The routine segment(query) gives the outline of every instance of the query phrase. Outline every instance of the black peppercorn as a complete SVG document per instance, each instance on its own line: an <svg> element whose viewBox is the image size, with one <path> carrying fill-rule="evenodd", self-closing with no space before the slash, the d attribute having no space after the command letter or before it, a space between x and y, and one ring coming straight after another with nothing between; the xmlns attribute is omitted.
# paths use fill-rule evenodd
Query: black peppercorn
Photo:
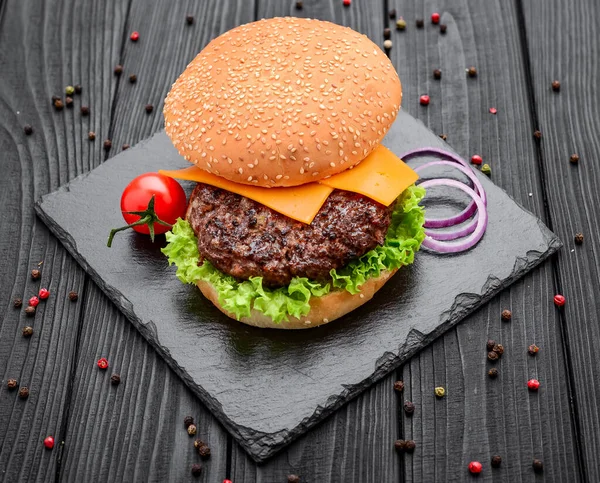
<svg viewBox="0 0 600 483"><path fill-rule="evenodd" d="M186 22L188 25L192 25L194 22L194 16L190 15L187 15L186 18Z"/></svg>
<svg viewBox="0 0 600 483"><path fill-rule="evenodd" d="M468 76L473 78L477 76L477 71L475 67L472 66L467 69Z"/></svg>
<svg viewBox="0 0 600 483"><path fill-rule="evenodd" d="M395 19L397 15L397 13L395 9L390 9L388 13L390 19Z"/></svg>
<svg viewBox="0 0 600 483"><path fill-rule="evenodd" d="M574 164L578 163L579 159L579 155L575 153L570 156L570 162Z"/></svg>
<svg viewBox="0 0 600 483"><path fill-rule="evenodd" d="M75 85L74 88L74 93L78 95L81 94L82 90L82 86L80 85Z"/></svg>
<svg viewBox="0 0 600 483"><path fill-rule="evenodd" d="M504 352L504 348L502 344L495 344L493 347L492 351L494 352L500 356L502 356Z"/></svg>
<svg viewBox="0 0 600 483"><path fill-rule="evenodd" d="M488 376L493 379L495 379L498 375L499 374L498 369L494 368L491 368L488 372Z"/></svg>
<svg viewBox="0 0 600 483"><path fill-rule="evenodd" d="M122 146L122 150L126 150L130 148L130 145L128 144L123 144Z"/></svg>
<svg viewBox="0 0 600 483"><path fill-rule="evenodd" d="M442 34L446 34L447 30L447 25L445 24L440 24L440 33Z"/></svg>
<svg viewBox="0 0 600 483"><path fill-rule="evenodd" d="M31 272L31 277L33 280L37 280L40 278L41 274L40 270L36 269L33 269Z"/></svg>
<svg viewBox="0 0 600 483"><path fill-rule="evenodd" d="M29 338L30 337L33 335L33 329L31 326L27 326L22 329L22 333L23 337Z"/></svg>
<svg viewBox="0 0 600 483"><path fill-rule="evenodd" d="M16 379L8 379L7 383L7 387L9 390L13 390L17 388L18 387L18 383Z"/></svg>
<svg viewBox="0 0 600 483"><path fill-rule="evenodd" d="M396 440L394 444L395 450L400 453L405 451L406 447L406 441L404 440Z"/></svg>
<svg viewBox="0 0 600 483"><path fill-rule="evenodd" d="M390 28L385 28L383 31L383 35L384 39L390 39L391 35L391 31Z"/></svg>
<svg viewBox="0 0 600 483"><path fill-rule="evenodd" d="M528 347L528 353L533 356L535 356L539 350L539 348L537 345L533 344Z"/></svg>
<svg viewBox="0 0 600 483"><path fill-rule="evenodd" d="M502 460L501 456L497 455L493 455L491 461L491 466L494 468L499 468L501 464Z"/></svg>
<svg viewBox="0 0 600 483"><path fill-rule="evenodd" d="M186 416L184 419L184 425L186 429L191 425L194 424L194 418L190 416Z"/></svg>
<svg viewBox="0 0 600 483"><path fill-rule="evenodd" d="M300 479L298 475L293 474L289 474L287 478L288 483L300 483Z"/></svg>
<svg viewBox="0 0 600 483"><path fill-rule="evenodd" d="M447 139L447 135L445 134L440 134L439 136L442 140L446 141Z"/></svg>
<svg viewBox="0 0 600 483"><path fill-rule="evenodd" d="M52 100L53 105L55 101L56 103L56 101L62 99L59 96L53 95L51 99L52 99Z"/></svg>
<svg viewBox="0 0 600 483"><path fill-rule="evenodd" d="M405 446L405 451L408 453L413 453L416 447L416 444L414 440L407 440Z"/></svg>
<svg viewBox="0 0 600 483"><path fill-rule="evenodd" d="M64 106L63 102L60 98L54 101L54 106L55 110L60 111L64 108Z"/></svg>
<svg viewBox="0 0 600 483"><path fill-rule="evenodd" d="M115 373L111 375L111 384L117 386L115 385L119 385L121 381L120 375Z"/></svg>
<svg viewBox="0 0 600 483"><path fill-rule="evenodd" d="M200 457L205 460L210 458L211 452L211 451L208 445L203 444L205 445L200 445L197 449Z"/></svg>
<svg viewBox="0 0 600 483"><path fill-rule="evenodd" d="M18 298L15 298L13 304L15 308L20 308L22 305L22 299Z"/></svg>
<svg viewBox="0 0 600 483"><path fill-rule="evenodd" d="M487 354L488 360L489 360L493 362L498 360L499 356L497 352L491 351Z"/></svg>
<svg viewBox="0 0 600 483"><path fill-rule="evenodd" d="M29 136L30 135L33 133L33 129L31 125L27 124L23 126L23 128L25 135Z"/></svg>
<svg viewBox="0 0 600 483"><path fill-rule="evenodd" d="M137 76L135 74L131 74L129 77L129 82L132 83L132 84L137 82Z"/></svg>
<svg viewBox="0 0 600 483"><path fill-rule="evenodd" d="M579 245L580 245L583 243L584 239L584 237L582 233L577 233L574 238L575 243Z"/></svg>
<svg viewBox="0 0 600 483"><path fill-rule="evenodd" d="M65 102L67 108L72 108L73 106L73 102L74 102L72 97L66 95Z"/></svg>
<svg viewBox="0 0 600 483"><path fill-rule="evenodd" d="M116 65L114 69L114 73L116 76L120 76L122 74L123 70L123 66L121 65Z"/></svg>
<svg viewBox="0 0 600 483"><path fill-rule="evenodd" d="M197 477L201 475L202 467L200 464L193 464L191 468L191 472L193 476Z"/></svg>
<svg viewBox="0 0 600 483"><path fill-rule="evenodd" d="M442 71L440 69L436 69L433 71L433 75L434 79L438 80L441 79L442 75Z"/></svg>
<svg viewBox="0 0 600 483"><path fill-rule="evenodd" d="M151 104L147 104L145 107L145 111L149 114L153 112L153 105Z"/></svg>
<svg viewBox="0 0 600 483"><path fill-rule="evenodd" d="M295 8L298 10L302 10L303 8L303 2L301 0L297 0L299 1L296 1Z"/></svg>
<svg viewBox="0 0 600 483"><path fill-rule="evenodd" d="M32 306L28 306L25 310L25 312L28 317L32 317L34 316L36 312L36 308Z"/></svg>
<svg viewBox="0 0 600 483"><path fill-rule="evenodd" d="M554 80L552 83L552 90L556 92L559 92L561 86L559 81L558 80Z"/></svg>
<svg viewBox="0 0 600 483"><path fill-rule="evenodd" d="M112 145L112 141L110 139L106 139L104 142L103 146L105 151L109 151L111 149Z"/></svg>
<svg viewBox="0 0 600 483"><path fill-rule="evenodd" d="M543 471L543 463L542 461L538 459L534 459L532 463L533 468L535 473L542 473Z"/></svg>
<svg viewBox="0 0 600 483"><path fill-rule="evenodd" d="M489 341L488 339L486 346L488 351L492 351L496 343L495 341L490 339Z"/></svg>
<svg viewBox="0 0 600 483"><path fill-rule="evenodd" d="M402 392L404 388L404 384L403 381L399 380L394 382L394 390L400 393Z"/></svg>
<svg viewBox="0 0 600 483"><path fill-rule="evenodd" d="M194 442L194 446L197 450L198 449L202 446L206 446L206 443L203 441L199 439L196 439Z"/></svg>
<svg viewBox="0 0 600 483"><path fill-rule="evenodd" d="M88 134L88 138L90 141L94 141L96 139L96 135L95 132L91 131Z"/></svg>
<svg viewBox="0 0 600 483"><path fill-rule="evenodd" d="M19 390L18 394L19 398L23 399L27 399L29 396L29 389L26 387L21 387Z"/></svg>
<svg viewBox="0 0 600 483"><path fill-rule="evenodd" d="M420 29L423 28L424 24L424 20L422 19L417 19L416 22L416 27Z"/></svg>
<svg viewBox="0 0 600 483"><path fill-rule="evenodd" d="M90 111L89 107L87 106L81 106L80 111L81 115L85 117L89 115Z"/></svg>
<svg viewBox="0 0 600 483"><path fill-rule="evenodd" d="M502 320L505 321L510 321L512 317L512 314L510 310L505 309L505 310L502 311L501 316Z"/></svg>
<svg viewBox="0 0 600 483"><path fill-rule="evenodd" d="M539 139L537 140L541 139L542 135L541 131L537 130L535 130L533 134L534 138Z"/></svg>
<svg viewBox="0 0 600 483"><path fill-rule="evenodd" d="M404 404L404 410L407 415L411 415L414 413L415 409L415 404L409 401L406 401Z"/></svg>
<svg viewBox="0 0 600 483"><path fill-rule="evenodd" d="M69 299L73 302L78 300L78 293L74 291L70 291L68 295Z"/></svg>

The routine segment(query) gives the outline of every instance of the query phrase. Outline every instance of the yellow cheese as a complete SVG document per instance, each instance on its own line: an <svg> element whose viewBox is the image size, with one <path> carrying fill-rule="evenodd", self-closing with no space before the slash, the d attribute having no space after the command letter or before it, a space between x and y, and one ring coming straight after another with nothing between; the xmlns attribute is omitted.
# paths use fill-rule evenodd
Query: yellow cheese
<svg viewBox="0 0 600 483"><path fill-rule="evenodd" d="M267 188L238 184L207 172L194 166L179 170L159 170L159 172L169 177L199 182L227 190L258 202L284 215L303 223L310 224L334 188L316 183L311 183L295 187L273 188Z"/></svg>
<svg viewBox="0 0 600 483"><path fill-rule="evenodd" d="M418 179L418 175L394 154L388 149L380 145L359 164L353 168L323 180L318 183L334 188L359 193L387 206L391 205L398 196Z"/></svg>

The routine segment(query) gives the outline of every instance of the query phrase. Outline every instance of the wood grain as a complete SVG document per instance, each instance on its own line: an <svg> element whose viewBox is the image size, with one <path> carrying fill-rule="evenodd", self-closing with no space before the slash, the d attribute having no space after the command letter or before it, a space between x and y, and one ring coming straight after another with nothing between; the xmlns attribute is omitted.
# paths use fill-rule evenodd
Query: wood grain
<svg viewBox="0 0 600 483"><path fill-rule="evenodd" d="M88 142L87 134L90 128L101 131L108 123L110 108L104 103L111 98L111 75L105 75L101 68L104 55L118 47L119 35L112 30L124 19L120 4L100 7L91 2L77 7L75 1L43 2L19 1L4 1L0 8L0 141L2 173L0 180L0 199L3 208L0 214L0 305L3 309L0 330L0 363L3 385L0 395L0 466L4 481L51 480L57 472L61 453L62 423L68 410L70 380L82 304L68 302L67 294L72 290L82 291L84 285L84 273L34 216L33 203L37 198L99 163L101 146ZM61 95L66 85L75 83L83 85L82 101L94 106L90 118L81 118L78 108L56 112L51 108L51 95ZM28 299L43 286L51 291L50 299L39 306L34 320L25 318L23 310L12 309L12 300L17 297ZM15 378L30 389L29 399L25 402L17 398L16 392L8 392L5 385L8 378ZM42 441L49 434L56 436L57 444L53 451L45 451ZM41 261L42 279L34 283L28 275ZM22 337L21 328L29 323L34 327L34 334L29 340ZM25 137L24 124L33 125L34 133Z"/></svg>
<svg viewBox="0 0 600 483"><path fill-rule="evenodd" d="M600 33L598 27L600 20L596 2L588 0L577 2L518 2L524 12L524 24L532 77L532 97L528 100L535 108L535 118L542 133L539 155L540 167L544 174L549 218L554 230L565 243L565 247L559 255L556 264L557 276L555 290L564 294L567 301L561 321L565 339L565 352L569 359L573 397L576 403L576 415L580 422L580 441L587 481L600 481L600 436L597 429L600 425L600 387L597 382L600 378L600 360L597 356L596 344L600 337L600 303L598 295L600 291L599 235L600 205L598 161L600 157L600 94L598 87ZM574 243L574 235L579 232L584 233L584 243L580 247ZM581 159L577 165L568 162L572 153L578 153ZM554 92L551 87L553 79L561 82L560 92Z"/></svg>

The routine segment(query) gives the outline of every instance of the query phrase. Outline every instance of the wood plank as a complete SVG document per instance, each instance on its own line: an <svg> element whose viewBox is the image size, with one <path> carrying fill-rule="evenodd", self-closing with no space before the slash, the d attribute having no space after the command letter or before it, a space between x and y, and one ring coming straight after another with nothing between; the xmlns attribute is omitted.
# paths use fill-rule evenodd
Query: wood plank
<svg viewBox="0 0 600 483"><path fill-rule="evenodd" d="M0 423L5 430L0 433L0 467L5 481L35 480L46 481L55 477L61 453L60 443L52 452L44 450L42 440L51 433L59 443L64 435L61 425L68 404L73 354L76 350L77 328L82 313L80 303L72 304L67 297L70 290L82 291L85 275L34 215L33 204L36 199L98 163L101 158L101 144L88 142L87 131L96 129L100 137L109 124L110 106L102 103L111 98L112 74L103 69L102 59L119 48L120 34L112 35L113 27L117 32L124 18L122 5L97 7L93 2L83 5L76 1L40 3L26 0L4 1L0 11L0 64L3 68L0 86L0 148L3 174L0 178L0 200L4 209L0 212L0 306L4 309L0 325L0 363L3 385L0 395ZM63 93L66 85L76 83L83 85L82 101L92 106L91 116L83 119L78 112L80 99L76 99L75 109L56 112L51 108L51 95ZM12 302L15 297L30 298L43 285L52 292L48 301L41 304L34 319L25 318L23 310L13 309ZM8 378L15 378L31 390L28 401L19 400L15 392L8 392L5 385ZM30 279L30 271L41 262L42 279L36 283ZM29 340L21 336L22 327L31 324L35 333ZM34 133L25 137L24 124L33 125Z"/></svg>
<svg viewBox="0 0 600 483"><path fill-rule="evenodd" d="M600 300L600 275L598 227L600 199L598 188L600 184L597 161L600 156L600 141L597 134L600 128L600 94L596 77L600 64L598 56L600 14L596 2L590 0L570 3L558 2L517 2L522 8L531 69L533 96L528 100L535 108L537 126L543 134L540 144L539 163L544 173L549 215L554 230L565 243L565 248L560 252L556 263L557 277L556 290L566 295L567 303L561 318L566 352L569 357L573 394L580 423L580 432L583 463L588 481L600 481L600 436L597 430L600 425L600 388L597 382L600 377L600 361L596 355L595 344L600 338ZM574 242L574 235L579 232L584 233L584 243L579 247ZM572 153L578 153L581 159L577 165L568 162ZM560 80L560 92L554 92L551 87L552 80Z"/></svg>
<svg viewBox="0 0 600 483"><path fill-rule="evenodd" d="M402 457L404 478L409 481L457 481L467 478L469 460L483 462L485 479L533 479L532 460L538 458L544 461L544 476L550 480L576 481L578 476L568 393L565 389L566 373L559 319L552 304L553 274L551 264L546 263L415 357L404 367L403 376L407 388L405 398L414 402L418 408L411 419L400 413L401 438L417 440L415 455ZM403 108L422 120L435 132L447 134L449 144L467 159L477 152L492 166L492 179L529 210L544 218L543 196L532 136L533 129L527 97L526 78L518 30L517 16L512 2L488 2L484 4L455 0L448 1L438 8L448 32L444 35L429 21L434 5L415 1L391 0L390 6L406 19L408 26L405 32L394 32L392 57L402 79L404 91ZM502 343L506 351L498 366L501 375L495 381L487 377L486 341L490 338ZM533 394L528 392L525 381L536 376L542 383L541 391ZM492 471L489 460L495 453L503 457L502 469ZM503 323L499 315L504 308L510 308L514 315L511 323ZM448 396L441 400L436 399L433 392L437 385L446 386ZM535 359L527 354L527 345L535 343L542 348ZM429 107L419 106L419 96L426 93L432 98ZM468 78L464 69L474 65L479 72L476 78ZM431 73L437 68L442 69L442 80L435 80ZM425 29L415 29L416 18L425 19ZM498 115L489 114L490 106L498 109Z"/></svg>

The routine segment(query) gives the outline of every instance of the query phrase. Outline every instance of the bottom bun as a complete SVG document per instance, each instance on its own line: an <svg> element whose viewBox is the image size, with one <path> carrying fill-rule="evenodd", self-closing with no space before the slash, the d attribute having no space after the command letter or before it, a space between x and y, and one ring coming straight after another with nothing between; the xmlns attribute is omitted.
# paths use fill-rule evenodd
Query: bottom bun
<svg viewBox="0 0 600 483"><path fill-rule="evenodd" d="M379 277L368 279L361 287L361 292L357 294L351 294L345 290L336 289L321 297L311 297L310 302L311 310L307 315L300 318L290 317L288 321L277 323L263 313L252 308L250 317L241 317L240 322L257 327L264 328L287 329L303 329L315 327L328 323L352 311L370 300L379 289L396 273L397 269L390 271L383 270ZM204 296L210 300L219 310L229 317L237 320L235 316L223 308L218 301L218 294L212 285L207 282L202 281L197 284Z"/></svg>

